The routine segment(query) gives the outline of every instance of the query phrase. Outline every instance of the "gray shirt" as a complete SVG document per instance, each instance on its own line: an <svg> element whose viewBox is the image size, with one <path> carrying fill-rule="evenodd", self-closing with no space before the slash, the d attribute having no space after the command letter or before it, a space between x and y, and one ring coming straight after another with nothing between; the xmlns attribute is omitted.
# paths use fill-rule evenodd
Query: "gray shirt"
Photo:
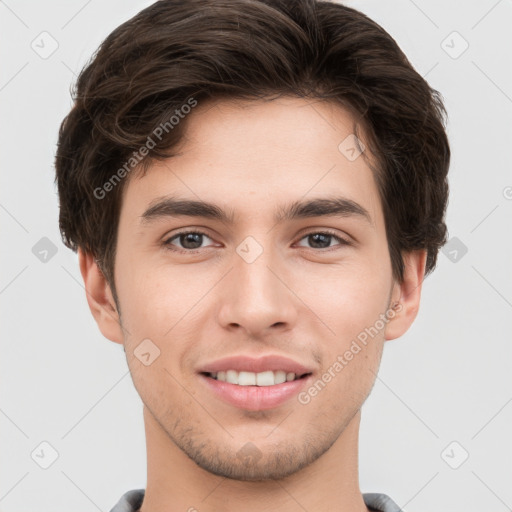
<svg viewBox="0 0 512 512"><path fill-rule="evenodd" d="M363 499L367 507L371 510L377 512L402 512L398 505L391 500L387 495L379 493L363 493ZM136 512L141 507L145 493L144 489L129 490L122 496L116 505L112 508L110 512Z"/></svg>

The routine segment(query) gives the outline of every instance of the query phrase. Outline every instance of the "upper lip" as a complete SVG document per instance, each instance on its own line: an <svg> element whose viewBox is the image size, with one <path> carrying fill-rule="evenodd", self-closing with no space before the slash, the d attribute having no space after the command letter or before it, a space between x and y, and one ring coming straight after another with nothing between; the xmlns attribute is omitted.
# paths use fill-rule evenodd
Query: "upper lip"
<svg viewBox="0 0 512 512"><path fill-rule="evenodd" d="M282 370L288 373L294 373L297 375L312 373L312 369L287 357L276 355L268 355L257 357L238 355L223 358L206 364L198 370L202 373L211 373L230 370L243 371L258 373L265 371L275 371Z"/></svg>

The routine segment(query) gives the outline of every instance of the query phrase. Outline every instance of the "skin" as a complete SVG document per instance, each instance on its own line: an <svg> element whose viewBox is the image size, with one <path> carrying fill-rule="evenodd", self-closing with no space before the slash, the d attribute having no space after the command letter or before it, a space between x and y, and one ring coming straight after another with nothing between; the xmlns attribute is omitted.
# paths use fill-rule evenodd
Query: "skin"
<svg viewBox="0 0 512 512"><path fill-rule="evenodd" d="M351 162L337 148L353 130L353 118L345 109L332 103L284 96L270 102L224 100L197 106L189 116L180 155L152 165L146 175L133 174L125 188L120 217L115 273L120 312L110 288L91 255L78 251L89 306L104 337L124 345L133 382L143 401L147 449L147 488L141 512L201 511L289 512L307 510L367 512L358 484L358 440L360 410L375 381L384 343L405 333L417 316L426 257L425 250L404 254L405 276L400 284L393 279L381 204L373 174L362 156ZM268 411L247 411L222 402L206 388L196 373L199 365L233 354L282 354L313 368L318 379L350 346L359 333L374 324L398 300L401 309L307 405L294 398ZM273 223L274 210L295 200L330 197L335 193L357 202L370 213L371 223L360 217L316 217ZM183 198L212 202L238 215L232 227L215 220L191 217L167 217L143 226L141 216L153 200L169 194ZM133 354L139 343L148 337L160 350L160 356L147 367ZM249 265L235 250L250 235L264 248L262 254ZM173 239L171 247L185 251L200 247L196 254L174 252L163 244L184 227L207 233L195 245L182 236ZM307 236L327 229L353 243L345 246L332 237L320 245ZM257 463L247 464L236 453L250 441L259 451Z"/></svg>

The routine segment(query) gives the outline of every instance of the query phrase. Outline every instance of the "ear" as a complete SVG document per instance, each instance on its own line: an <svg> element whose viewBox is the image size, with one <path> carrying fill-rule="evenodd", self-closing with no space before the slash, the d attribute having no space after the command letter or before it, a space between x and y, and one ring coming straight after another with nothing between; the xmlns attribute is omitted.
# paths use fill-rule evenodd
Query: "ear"
<svg viewBox="0 0 512 512"><path fill-rule="evenodd" d="M107 282L94 257L90 254L78 249L78 254L80 269L85 287L87 301L92 314L102 334L108 339L117 343L124 344L124 339L120 319L110 287Z"/></svg>
<svg viewBox="0 0 512 512"><path fill-rule="evenodd" d="M385 332L385 340L391 340L400 337L409 329L417 315L420 303L422 284L424 279L426 258L427 254L427 250L417 250L403 254L404 262L404 278L402 283L395 282L393 287L391 304L398 302L398 307L389 311L394 311L394 315L388 314L389 321L386 325Z"/></svg>

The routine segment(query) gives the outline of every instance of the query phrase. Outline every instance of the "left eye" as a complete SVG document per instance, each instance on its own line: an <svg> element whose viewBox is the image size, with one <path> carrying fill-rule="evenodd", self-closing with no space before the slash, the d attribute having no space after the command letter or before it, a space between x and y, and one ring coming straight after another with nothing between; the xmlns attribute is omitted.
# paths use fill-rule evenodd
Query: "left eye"
<svg viewBox="0 0 512 512"><path fill-rule="evenodd" d="M329 240L334 239L339 242L339 245L351 245L348 241L333 233L329 232L312 232L304 236L299 240L305 239L309 239L309 241L313 243L313 248L318 248L322 249L331 247ZM327 240L327 246L324 245Z"/></svg>
<svg viewBox="0 0 512 512"><path fill-rule="evenodd" d="M173 240L178 240L181 245L178 249L170 249L173 250L178 250L178 252L193 252L201 248L202 238L205 237L211 240L205 233L197 231L191 231L187 232L180 232L174 235L165 241L164 245L170 248L173 244ZM313 249L323 249L331 247L332 238L339 242L339 245L350 245L350 242L331 232L326 231L324 232L316 232L308 233L298 240L309 239L310 243L313 243Z"/></svg>

